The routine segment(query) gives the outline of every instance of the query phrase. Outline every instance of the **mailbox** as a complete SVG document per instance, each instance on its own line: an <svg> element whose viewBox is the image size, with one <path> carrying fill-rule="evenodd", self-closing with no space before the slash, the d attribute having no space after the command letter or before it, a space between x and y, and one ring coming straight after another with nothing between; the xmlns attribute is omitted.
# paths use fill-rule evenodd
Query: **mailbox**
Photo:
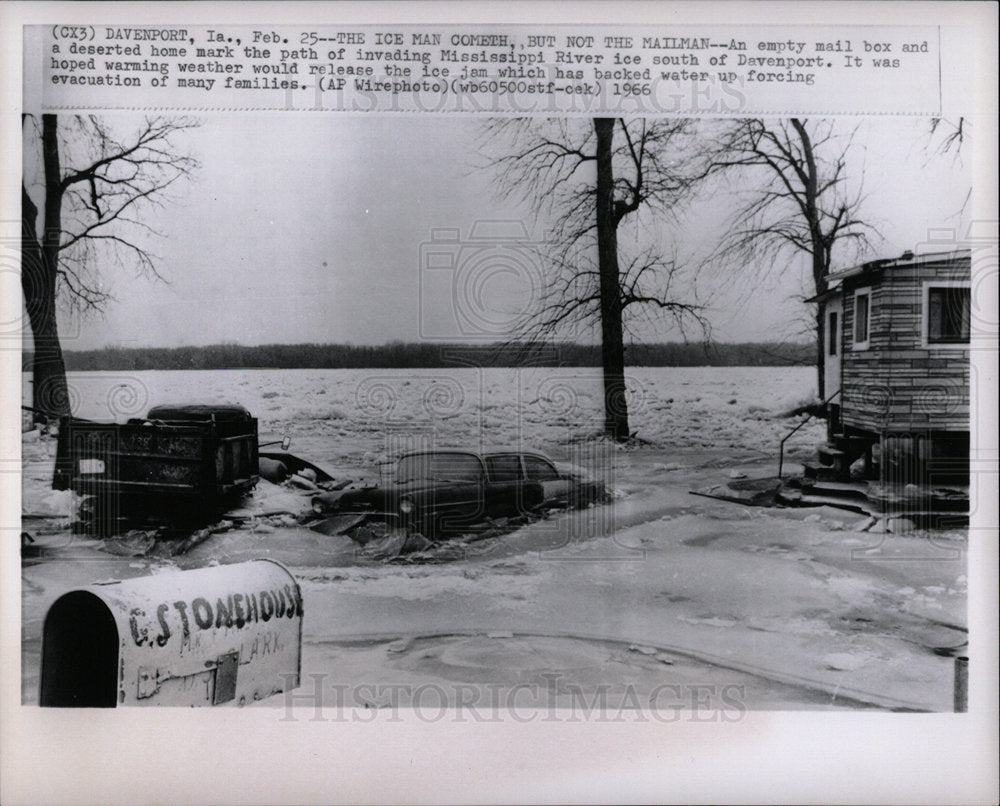
<svg viewBox="0 0 1000 806"><path fill-rule="evenodd" d="M300 685L302 603L299 585L283 564L264 559L245 563L174 572L122 581L94 584L62 594L48 610L43 630L39 704L52 707L115 707L121 705L157 705L180 706L245 704Z"/></svg>

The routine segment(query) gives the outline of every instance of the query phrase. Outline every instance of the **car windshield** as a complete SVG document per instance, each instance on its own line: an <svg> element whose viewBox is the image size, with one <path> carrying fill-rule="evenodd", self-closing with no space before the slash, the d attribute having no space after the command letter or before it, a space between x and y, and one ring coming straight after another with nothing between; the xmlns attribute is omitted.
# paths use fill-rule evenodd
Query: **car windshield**
<svg viewBox="0 0 1000 806"><path fill-rule="evenodd" d="M451 482L477 482L481 480L483 473L482 463L478 457L472 454L455 452L451 453L438 453L416 454L401 458L397 467L396 482L402 484L424 481Z"/></svg>

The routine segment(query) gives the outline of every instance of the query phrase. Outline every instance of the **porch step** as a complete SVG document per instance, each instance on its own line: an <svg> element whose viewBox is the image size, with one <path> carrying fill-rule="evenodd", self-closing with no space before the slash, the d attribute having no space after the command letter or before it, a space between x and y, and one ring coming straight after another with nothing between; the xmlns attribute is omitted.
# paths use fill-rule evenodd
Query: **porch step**
<svg viewBox="0 0 1000 806"><path fill-rule="evenodd" d="M817 451L817 456L819 463L825 466L829 466L842 467L847 454L836 446L830 443L825 443L818 446Z"/></svg>
<svg viewBox="0 0 1000 806"><path fill-rule="evenodd" d="M803 495L834 496L847 498L866 499L870 483L862 481L847 481L821 480L803 478L795 482L790 482L790 485L802 491Z"/></svg>
<svg viewBox="0 0 1000 806"><path fill-rule="evenodd" d="M844 480L846 471L840 467L833 465L822 464L810 462L803 462L804 478L825 481L837 481Z"/></svg>

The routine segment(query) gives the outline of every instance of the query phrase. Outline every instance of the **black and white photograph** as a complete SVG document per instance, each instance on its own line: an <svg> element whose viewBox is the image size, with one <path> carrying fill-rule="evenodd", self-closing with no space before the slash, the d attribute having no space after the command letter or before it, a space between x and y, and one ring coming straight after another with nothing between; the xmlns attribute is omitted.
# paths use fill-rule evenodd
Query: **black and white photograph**
<svg viewBox="0 0 1000 806"><path fill-rule="evenodd" d="M995 84L988 94L993 118L950 99L938 75L955 41L936 26L747 26L595 25L566 34L555 24L486 25L385 23L355 9L352 23L186 24L174 6L170 24L123 24L95 13L23 27L19 224L5 205L4 268L20 284L21 304L6 306L4 353L21 391L4 397L6 444L18 448L19 513L3 505L7 543L20 533L19 587L4 593L20 610L3 662L19 711L74 719L75 709L195 715L204 724L240 708L268 738L239 741L251 755L299 729L343 743L338 730L399 721L427 731L449 721L500 729L535 722L557 728L734 729L773 717L909 720L920 714L970 716L970 680L996 662L991 632L976 636L971 557L995 557L996 396L996 224L977 201L995 195L995 176L975 169L995 141ZM893 87L932 78L925 96L900 89L849 111L850 95L830 82L872 81L884 69ZM373 785L370 790L295 789L297 800L453 799ZM498 784L477 799L632 798L605 790L514 790ZM679 794L642 787L636 799L668 801ZM701 796L755 802L750 789ZM793 786L761 796L796 798Z"/></svg>

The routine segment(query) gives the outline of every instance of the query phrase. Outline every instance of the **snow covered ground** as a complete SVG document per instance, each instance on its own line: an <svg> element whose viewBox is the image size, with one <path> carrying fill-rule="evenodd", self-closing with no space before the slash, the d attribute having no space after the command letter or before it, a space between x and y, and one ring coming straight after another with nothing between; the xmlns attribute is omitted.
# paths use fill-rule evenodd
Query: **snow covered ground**
<svg viewBox="0 0 1000 806"><path fill-rule="evenodd" d="M325 537L291 524L222 532L175 559L110 556L99 543L68 534L71 500L49 489L55 440L32 433L24 436L24 500L25 526L45 547L46 559L23 567L23 700L36 702L41 623L48 605L66 589L97 580L269 556L289 565L302 585L305 604L303 675L324 674L347 706L417 705L419 691L449 702L485 702L489 691L520 692L518 706L574 708L604 692L608 707L696 710L859 708L950 711L954 656L966 641L966 531L887 535L861 531L868 518L839 509L755 509L690 495L688 491L727 481L732 474L775 475L778 439L797 421L775 416L811 397L811 370L795 368L630 369L631 425L645 443L624 449L593 438L601 419L600 375L592 370L273 371L86 373L71 378L76 415L122 421L164 401L240 401L260 419L261 437L291 435L293 451L343 476L371 472L379 455L421 445L522 443L585 467L608 480L618 496L610 505L550 517L504 536L475 543L442 564L380 563L360 555L349 539ZM790 442L787 456L805 458L822 438L822 423L811 423Z"/></svg>

